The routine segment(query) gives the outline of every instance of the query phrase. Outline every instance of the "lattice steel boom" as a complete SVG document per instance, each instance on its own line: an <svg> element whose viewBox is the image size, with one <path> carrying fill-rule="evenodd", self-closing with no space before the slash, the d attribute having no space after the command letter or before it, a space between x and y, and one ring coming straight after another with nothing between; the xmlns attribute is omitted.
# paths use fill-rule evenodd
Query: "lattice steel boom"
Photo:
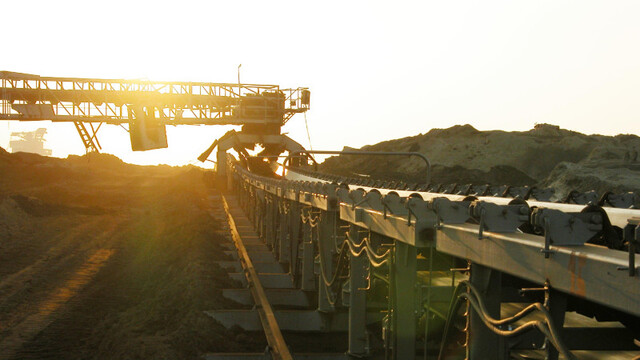
<svg viewBox="0 0 640 360"><path fill-rule="evenodd" d="M166 82L139 80L49 77L5 71L0 71L0 120L74 122L88 151L97 151L100 147L96 140L95 131L89 133L83 123L129 124L132 129L132 146L136 151L167 146L164 125L241 125L246 134L279 135L281 127L295 114L307 111L310 107L310 93L307 88L283 89L276 85L241 84L194 82Z"/></svg>
<svg viewBox="0 0 640 360"><path fill-rule="evenodd" d="M48 77L4 71L0 71L1 86L0 91L0 120L32 121L36 120L102 122L113 124L129 123L132 119L132 109L138 105L153 110L156 116L171 125L225 125L270 124L283 125L294 114L309 110L309 95L308 88L282 89L277 85L240 84L193 82L164 82L141 80Z"/></svg>

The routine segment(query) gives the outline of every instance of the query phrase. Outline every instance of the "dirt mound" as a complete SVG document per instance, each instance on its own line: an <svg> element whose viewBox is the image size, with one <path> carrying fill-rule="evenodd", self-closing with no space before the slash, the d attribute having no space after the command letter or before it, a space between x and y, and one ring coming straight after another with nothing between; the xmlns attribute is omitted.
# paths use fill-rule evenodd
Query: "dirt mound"
<svg viewBox="0 0 640 360"><path fill-rule="evenodd" d="M509 166L498 166L492 167L487 171L466 168L458 165L450 167L439 165L434 165L431 170L431 176L433 184L506 184L514 186L520 186L529 185L536 182L535 180L520 171ZM363 175L382 180L397 180L409 183L424 183L426 176L425 170L410 173L391 170L384 170L386 167L382 165L380 158L368 160L364 159L356 165L358 171L346 170L340 167L330 167L330 165L325 165L324 171L328 173L350 177ZM392 164L387 163L388 169L393 169Z"/></svg>
<svg viewBox="0 0 640 360"><path fill-rule="evenodd" d="M442 166L435 166L433 169L433 178L439 180L441 184L450 184L454 183L463 184L506 184L514 186L523 186L535 183L535 180L530 177L526 174L514 168L507 165L492 166L488 171L484 171L473 169L467 169L461 166L448 167Z"/></svg>
<svg viewBox="0 0 640 360"><path fill-rule="evenodd" d="M521 132L479 131L469 125L460 125L445 129L434 129L425 134L383 142L361 148L372 151L401 151L420 152L429 158L433 166L432 183L489 183L495 185L530 185L551 184L559 189L568 184L546 179L551 175L557 180L564 166L556 167L563 163L583 164L593 169L601 167L612 168L619 167L634 171L634 164L640 164L640 137L633 135L604 136L600 135L586 135L547 124L537 124L532 130ZM368 174L375 178L387 179L392 177L411 182L424 181L424 163L418 158L404 158L394 157L382 158L346 156L328 158L320 167L321 171L343 175ZM631 192L636 186L632 174L617 182L612 182L613 188L624 188ZM608 176L601 181L607 182Z"/></svg>
<svg viewBox="0 0 640 360"><path fill-rule="evenodd" d="M594 166L593 164L578 164L563 162L556 166L547 179L542 182L541 186L555 188L557 196L564 197L573 190L582 192L594 190L601 195L608 191L615 193L632 192L640 193L640 165L636 168Z"/></svg>
<svg viewBox="0 0 640 360"><path fill-rule="evenodd" d="M59 204L81 207L91 207L114 208L127 207L140 201L154 192L160 193L160 189L172 185L166 180L195 168L191 167L174 168L167 166L138 166L124 163L115 156L106 154L89 154L82 156L71 156L67 159L49 158L34 154L16 153L7 157L8 161L0 163L0 171L3 175L0 179L0 195L20 194L39 199L46 203Z"/></svg>
<svg viewBox="0 0 640 360"><path fill-rule="evenodd" d="M467 136L471 136L480 134L481 132L468 124L463 125L456 125L449 128L442 129L436 128L429 131L426 135L432 137L446 137Z"/></svg>
<svg viewBox="0 0 640 360"><path fill-rule="evenodd" d="M145 167L126 164L114 156L93 154L65 159L48 158L24 153L11 154L0 151L0 297L0 359L87 358L114 359L192 359L208 352L242 351L248 349L264 348L263 340L255 340L230 332L202 312L231 306L218 289L231 286L232 281L215 262L224 258L220 228L209 216L209 190L203 181L204 171L194 167Z"/></svg>

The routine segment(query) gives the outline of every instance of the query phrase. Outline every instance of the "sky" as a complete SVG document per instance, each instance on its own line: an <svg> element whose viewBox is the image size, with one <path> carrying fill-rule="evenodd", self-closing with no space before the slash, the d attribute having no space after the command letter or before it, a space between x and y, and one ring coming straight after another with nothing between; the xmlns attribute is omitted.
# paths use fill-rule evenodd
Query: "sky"
<svg viewBox="0 0 640 360"><path fill-rule="evenodd" d="M345 146L356 147L467 123L481 130L527 131L537 123L548 123L589 134L640 133L640 1L463 1L131 1L1 1L4 37L0 69L49 76L220 82L237 82L237 66L241 64L241 82L277 84L284 88L305 86L311 89L311 110L305 115L313 149L338 150ZM131 152L128 135L121 127L104 126L98 134L104 151L137 164L167 163L174 165L196 163L195 158L230 127L169 127L168 133L169 148L144 152ZM47 145L57 157L84 153L84 148L72 124L0 122L0 146L7 148L10 132L48 127ZM309 147L304 115L296 115L282 130L305 147Z"/></svg>

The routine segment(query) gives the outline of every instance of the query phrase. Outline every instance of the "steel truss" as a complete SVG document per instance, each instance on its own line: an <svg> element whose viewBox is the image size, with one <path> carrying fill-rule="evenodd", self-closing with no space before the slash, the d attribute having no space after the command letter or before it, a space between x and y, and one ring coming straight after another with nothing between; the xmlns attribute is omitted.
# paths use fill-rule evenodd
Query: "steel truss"
<svg viewBox="0 0 640 360"><path fill-rule="evenodd" d="M281 94L285 104L277 106L278 113L265 118L282 126L293 114L306 111L309 107L307 103L303 103L303 93L308 88L282 89L277 85L242 84L194 82L167 82L140 80L47 77L4 71L0 71L0 120L37 121L35 120L98 122L117 124L129 123L132 119L130 106L141 105L153 107L157 117L163 119L167 125L243 125L249 123L264 123L265 117L250 116L249 110L267 111L269 102L278 100L266 97L261 102L242 105L257 96L267 94ZM234 113L234 109L246 110Z"/></svg>
<svg viewBox="0 0 640 360"><path fill-rule="evenodd" d="M308 88L282 89L277 85L241 84L197 82L165 82L141 80L48 77L5 71L0 71L0 120L74 122L87 151L98 151L100 146L96 138L97 128L90 133L86 127L94 128L92 123L121 125L131 123L139 118L157 119L160 125L238 125L248 126L247 133L280 134L280 128L295 114L307 111L310 107L310 94Z"/></svg>

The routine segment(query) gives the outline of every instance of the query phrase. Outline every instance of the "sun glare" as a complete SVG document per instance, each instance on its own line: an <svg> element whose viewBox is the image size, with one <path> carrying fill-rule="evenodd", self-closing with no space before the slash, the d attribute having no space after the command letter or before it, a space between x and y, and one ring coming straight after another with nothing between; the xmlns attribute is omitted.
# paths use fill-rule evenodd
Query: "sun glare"
<svg viewBox="0 0 640 360"><path fill-rule="evenodd" d="M114 2L85 17L85 2L64 2L67 6L41 1L36 7L18 1L3 4L3 12L15 14L28 13L33 23L44 23L62 12L74 21L56 23L56 37L72 39L83 48L62 50L52 42L41 42L36 48L25 42L15 42L1 69L50 76L217 82L267 84L278 84L284 87L308 86L313 94L313 105L306 120L298 114L283 128L296 142L319 149L341 149L344 145L355 147L466 123L480 129L526 130L543 121L586 133L614 134L621 130L640 133L640 109L636 106L638 95L640 47L628 45L640 41L640 29L636 25L640 4L622 0L615 7L604 1L585 1L579 5L547 1L531 3L497 1L480 4L405 2L392 5L380 2L265 3L261 2L189 2L179 7L167 3ZM184 126L167 129L169 149L132 153L127 133L120 127L104 126L98 136L104 150L136 164L188 164L228 129L216 127ZM7 148L11 132L48 128L47 145L57 157L84 153L84 147L71 124L9 122L0 125L0 146ZM40 29L22 26L19 16L6 17L4 27L20 29L26 39L42 35Z"/></svg>

